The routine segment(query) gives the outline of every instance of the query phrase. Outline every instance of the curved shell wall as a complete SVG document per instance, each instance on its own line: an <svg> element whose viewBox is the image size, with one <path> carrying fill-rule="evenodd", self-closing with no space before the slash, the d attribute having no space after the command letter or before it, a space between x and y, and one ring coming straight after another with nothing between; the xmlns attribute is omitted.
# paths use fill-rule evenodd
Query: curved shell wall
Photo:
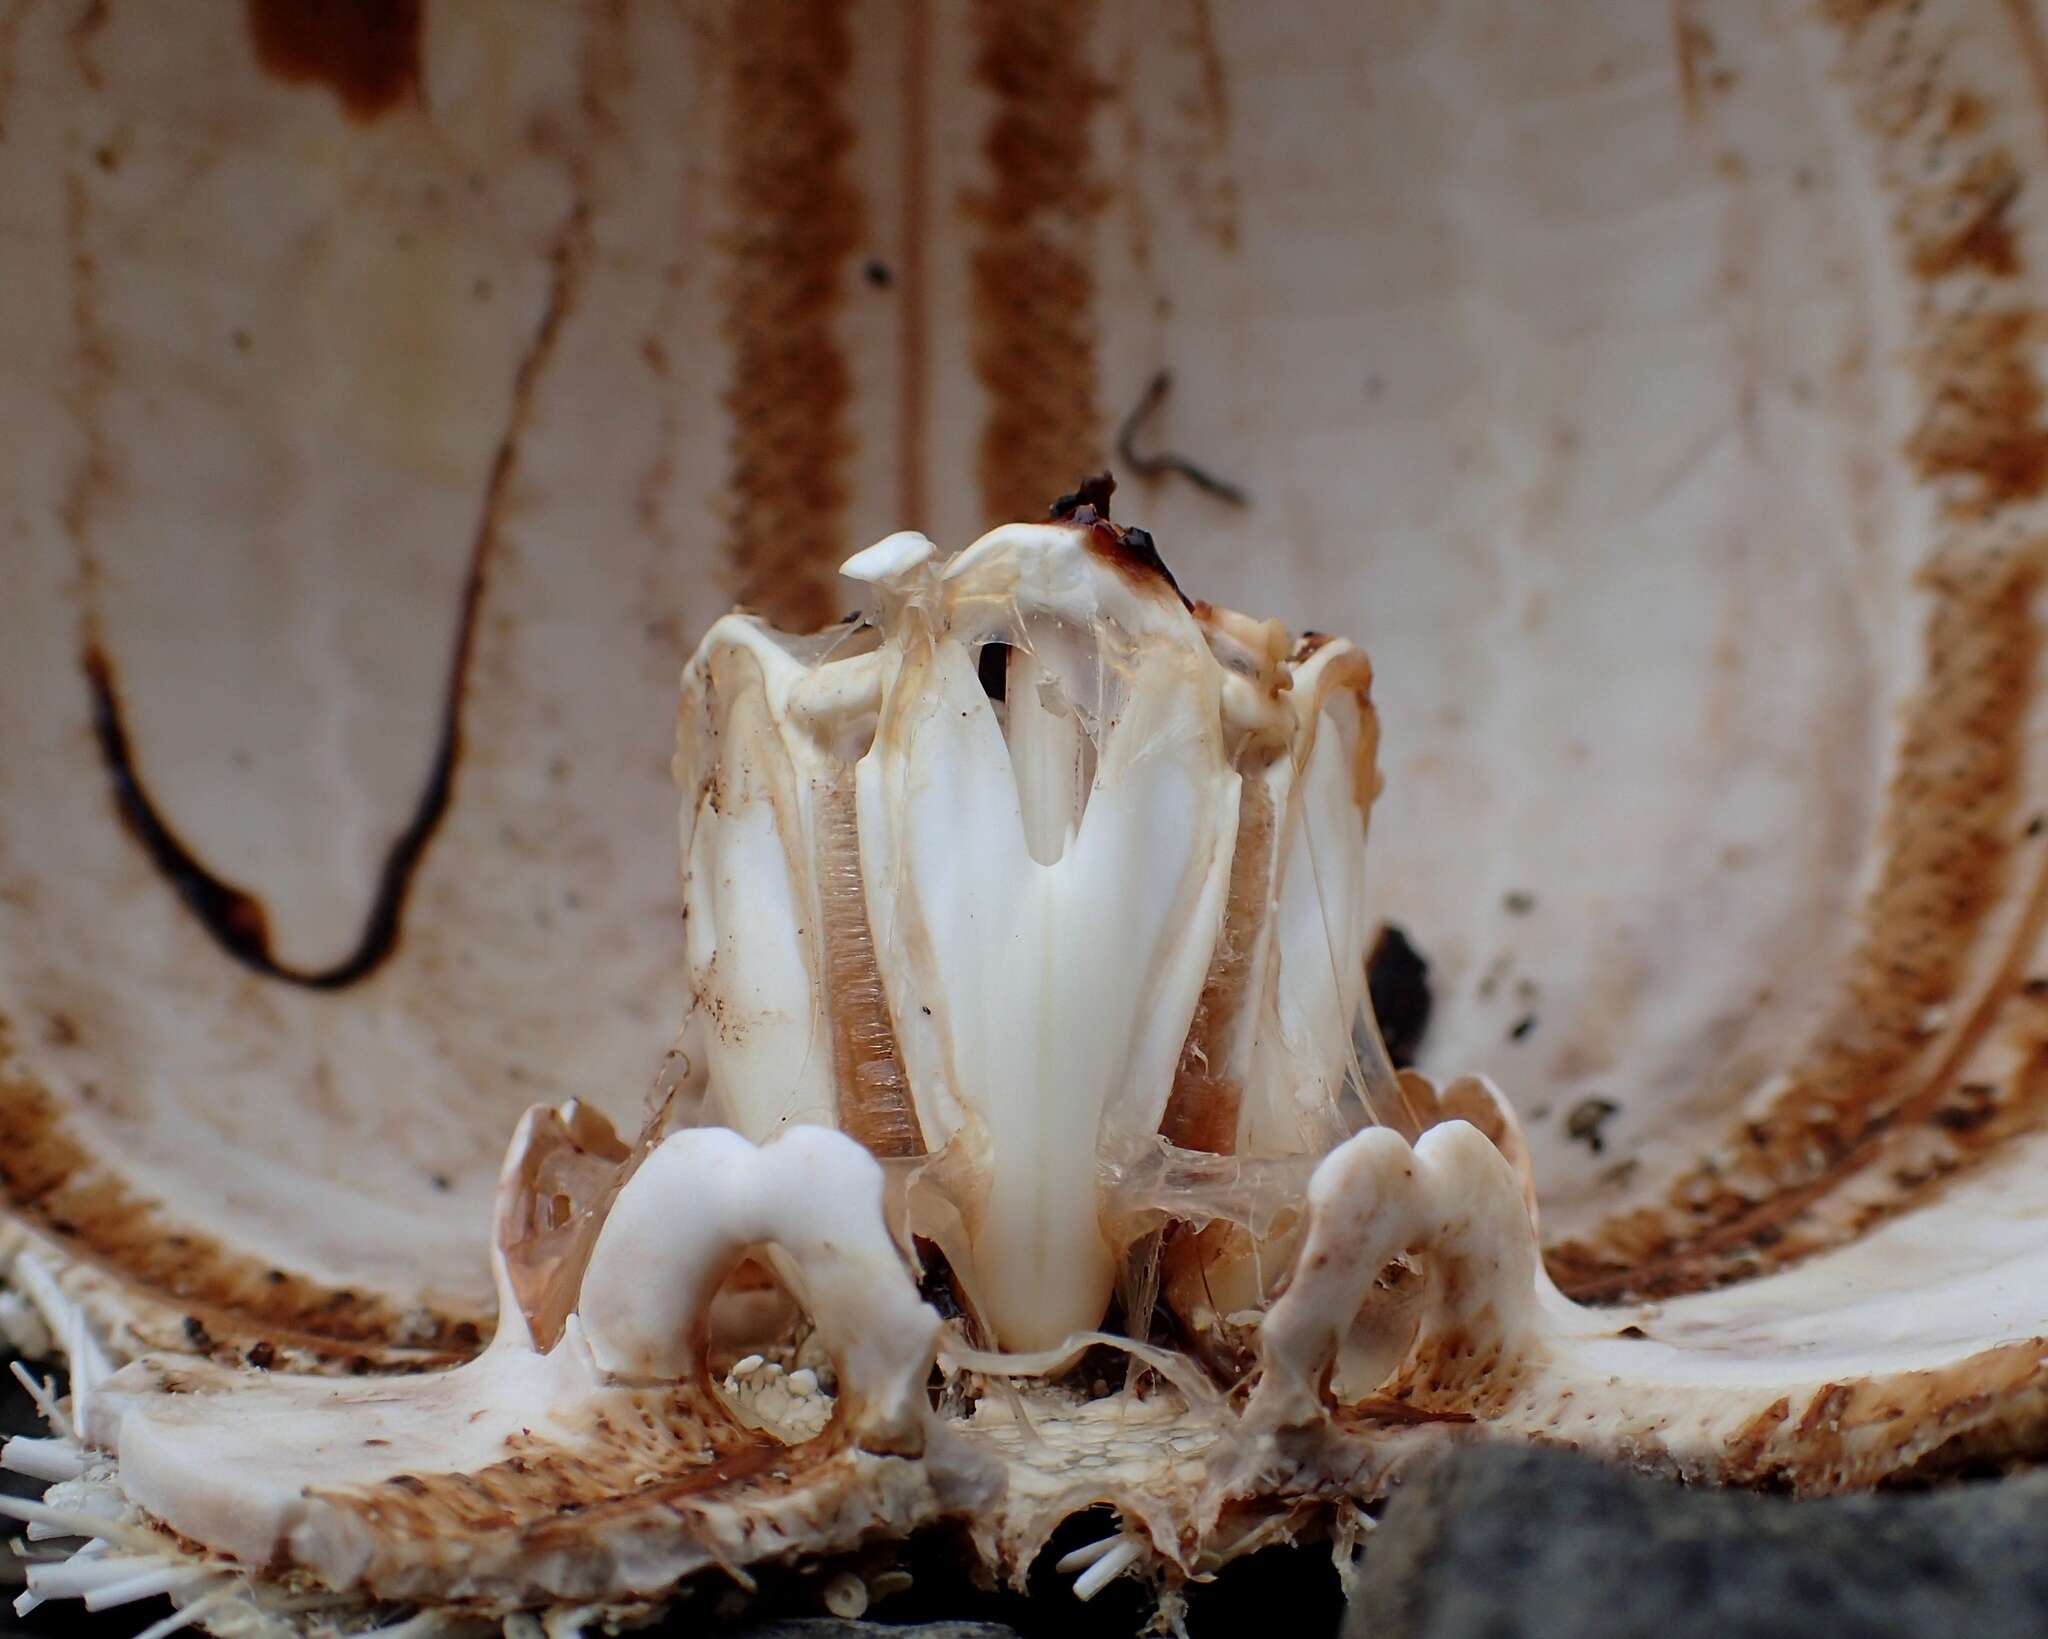
<svg viewBox="0 0 2048 1639"><path fill-rule="evenodd" d="M958 544L1108 463L1183 581L1221 602L1358 637L1378 667L1387 789L1375 823L1374 891L1431 963L1426 1068L1491 1073L1524 1114L1560 1281L1583 1295L1687 1290L1793 1258L1984 1172L2017 1177L2047 1092L2032 954L2041 918L2040 505L2048 474L2040 353L2048 46L2025 5L1737 3L1231 8L1199 0L900 6L807 0L769 30L752 7L385 1L360 33L323 33L288 3L30 4L0 16L0 554L0 1176L21 1215L165 1300L131 1324L175 1341L184 1322L328 1352L470 1348L491 1292L477 1237L505 1132L530 1102L582 1096L625 1120L660 1070L682 1006L668 761L678 668L702 628L736 597L787 623L823 622L853 600L832 566L898 526Z"/></svg>

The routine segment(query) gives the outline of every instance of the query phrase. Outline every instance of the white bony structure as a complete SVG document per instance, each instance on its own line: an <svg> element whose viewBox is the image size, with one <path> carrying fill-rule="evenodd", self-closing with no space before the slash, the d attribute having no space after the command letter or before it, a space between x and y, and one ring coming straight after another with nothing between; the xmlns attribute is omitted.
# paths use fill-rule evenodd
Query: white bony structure
<svg viewBox="0 0 2048 1639"><path fill-rule="evenodd" d="M1185 603L1146 540L1083 501L1061 522L1000 527L943 564L923 536L893 535L844 566L872 590L868 612L823 638L790 639L745 614L718 621L686 673L680 751L692 1011L683 1046L702 1074L708 1115L761 1142L803 1122L835 1125L916 1172L908 1227L940 1247L989 1337L1014 1350L1046 1349L1101 1322L1129 1246L1158 1224L1115 1183L1156 1151L1162 1129L1198 1135L1204 1153L1311 1160L1341 1137L1366 969L1363 856L1376 738L1364 658L1341 640L1292 645L1280 627Z"/></svg>
<svg viewBox="0 0 2048 1639"><path fill-rule="evenodd" d="M110 1373L81 1308L32 1247L11 1247L10 1281L72 1363L69 1404L38 1383L52 1432L0 1448L0 1464L50 1486L42 1502L0 1501L36 1539L21 1609L60 1596L108 1606L168 1592L185 1620L233 1634L399 1627L417 1637L491 1617L562 1636L690 1595L697 1573L835 1555L952 1519L993 1569L1020 1576L1064 1517L1106 1504L1120 1528L1061 1561L1084 1599L1121 1574L1147 1575L1170 1610L1181 1584L1277 1537L1324 1531L1347 1553L1404 1465L1450 1438L1546 1438L1703 1477L1837 1488L2006 1440L2040 1410L2047 1252L1994 1208L2026 1180L1988 1172L1970 1195L1748 1288L1608 1311L1575 1306L1543 1270L1527 1146L1505 1101L1477 1077L1443 1086L1388 1066L1364 1002L1364 847L1377 737L1362 655L1184 599L1142 533L1109 522L1105 491L1083 492L1052 523L999 528L947 563L921 535L894 535L846 566L871 592L867 613L817 637L789 638L742 614L718 621L686 673L679 742L690 998L683 1057L631 1144L581 1104L530 1109L511 1142L495 1200L496 1336L472 1362L399 1376L319 1376L151 1354ZM1928 1301L1903 1305L1870 1271L1914 1269Z"/></svg>

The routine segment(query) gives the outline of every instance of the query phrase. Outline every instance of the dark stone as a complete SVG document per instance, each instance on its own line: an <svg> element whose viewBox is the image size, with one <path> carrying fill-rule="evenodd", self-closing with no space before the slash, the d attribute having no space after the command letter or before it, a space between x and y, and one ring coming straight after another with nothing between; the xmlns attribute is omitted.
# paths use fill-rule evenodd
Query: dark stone
<svg viewBox="0 0 2048 1639"><path fill-rule="evenodd" d="M1020 1639L1016 1629L997 1623L974 1621L945 1621L907 1625L827 1617L786 1620L735 1630L730 1639L886 1639L968 1639Z"/></svg>
<svg viewBox="0 0 2048 1639"><path fill-rule="evenodd" d="M1357 1639L1684 1639L1893 1639L1948 1633L1990 1639L2048 1633L2048 1471L1922 1491L1808 1501L1687 1487L1621 1471L1563 1451L1472 1445L1420 1472L1397 1492L1368 1543L1346 1634Z"/></svg>

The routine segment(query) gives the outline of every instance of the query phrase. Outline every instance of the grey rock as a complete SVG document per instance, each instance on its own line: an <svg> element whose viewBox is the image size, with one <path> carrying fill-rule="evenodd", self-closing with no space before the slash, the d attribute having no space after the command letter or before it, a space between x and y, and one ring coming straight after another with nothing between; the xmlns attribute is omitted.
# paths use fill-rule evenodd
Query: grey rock
<svg viewBox="0 0 2048 1639"><path fill-rule="evenodd" d="M1004 1624L974 1621L946 1621L909 1625L895 1625L881 1622L832 1618L807 1618L775 1622L736 1631L730 1639L1020 1639L1015 1629Z"/></svg>
<svg viewBox="0 0 2048 1639"><path fill-rule="evenodd" d="M2048 1471L1906 1493L1807 1501L1694 1488L1620 1471L1563 1451L1472 1445L1448 1456L1401 1487L1368 1542L1345 1639L1603 1639L1647 1635L1657 1639L1833 1639L1889 1639L1956 1633L1987 1639L2048 1634Z"/></svg>

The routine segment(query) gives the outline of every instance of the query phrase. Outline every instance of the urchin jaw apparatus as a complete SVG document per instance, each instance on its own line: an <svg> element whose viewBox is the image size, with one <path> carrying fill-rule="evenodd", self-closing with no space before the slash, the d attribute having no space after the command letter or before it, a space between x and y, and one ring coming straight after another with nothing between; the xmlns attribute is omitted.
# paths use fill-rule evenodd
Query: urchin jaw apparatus
<svg viewBox="0 0 2048 1639"><path fill-rule="evenodd" d="M494 1209L497 1334L467 1365L410 1375L330 1378L156 1354L114 1368L32 1246L13 1271L70 1358L69 1398L36 1383L51 1433L7 1443L0 1464L49 1485L41 1501L0 1501L30 1528L23 1608L71 1596L96 1609L168 1593L179 1607L147 1639L194 1621L224 1633L531 1631L635 1620L696 1585L951 1522L995 1571L1018 1577L1068 1514L1107 1504L1121 1528L1061 1561L1084 1600L1119 1575L1150 1577L1170 1620L1181 1584L1256 1546L1313 1531L1350 1545L1393 1474L1446 1429L1534 1424L1561 1376L1604 1369L1574 1352L1582 1319L1541 1273L1526 1155L1508 1106L1481 1080L1436 1087L1387 1063L1365 999L1367 817L1378 786L1370 666L1353 646L1185 600L1143 532L1113 524L1099 484L1040 524L999 527L947 561L919 534L891 535L844 566L869 594L861 616L801 638L737 612L717 621L685 673L678 748L689 1009L674 1077L630 1143L585 1104L531 1109L512 1138Z"/></svg>

